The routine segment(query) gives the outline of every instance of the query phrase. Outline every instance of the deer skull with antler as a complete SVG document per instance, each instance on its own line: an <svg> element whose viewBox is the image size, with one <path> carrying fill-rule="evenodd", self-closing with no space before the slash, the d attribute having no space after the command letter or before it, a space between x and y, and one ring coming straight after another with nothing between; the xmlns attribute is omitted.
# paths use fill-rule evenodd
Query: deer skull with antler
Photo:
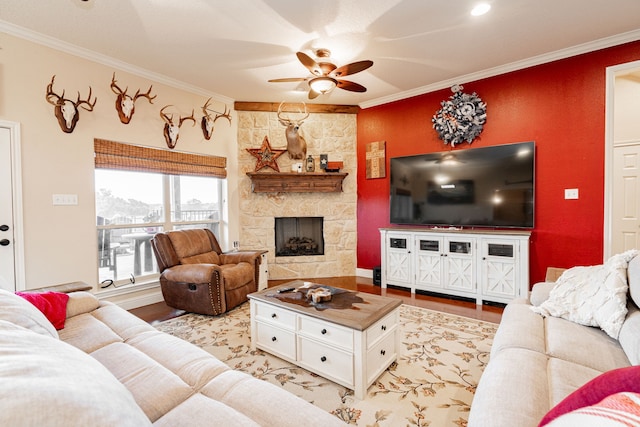
<svg viewBox="0 0 640 427"><path fill-rule="evenodd" d="M201 127L204 136L206 140L210 140L214 130L214 125L215 121L222 117L226 118L231 125L231 120L230 111L227 111L227 107L225 104L225 109L224 113L219 113L215 111L208 109L211 99L210 97L202 108L202 110L204 115L201 120ZM215 117L211 117L210 110L216 113Z"/></svg>
<svg viewBox="0 0 640 427"><path fill-rule="evenodd" d="M61 95L56 94L53 90L55 75L53 75L51 81L47 86L46 93L46 99L50 104L54 105L54 113L63 132L68 133L72 133L79 119L79 107L81 107L87 111L92 111L98 99L94 98L93 102L90 101L92 93L91 87L89 87L89 94L86 100L81 100L79 91L76 102L66 98L64 89Z"/></svg>
<svg viewBox="0 0 640 427"><path fill-rule="evenodd" d="M157 95L151 96L152 84L149 88L148 91L144 93L140 93L140 89L138 89L133 97L127 94L128 87L123 91L117 86L114 72L112 79L111 86L110 86L113 92L118 95L115 102L115 106L120 120L123 124L128 124L132 118L135 110L135 102L138 98L143 97L147 98L150 103L152 104Z"/></svg>
<svg viewBox="0 0 640 427"><path fill-rule="evenodd" d="M299 113L304 114L304 116L295 120L289 117L285 117L282 113L284 102L282 101L278 109L277 116L281 124L286 127L285 134L287 142L287 149L290 159L303 159L306 157L307 145L305 140L299 132L300 127L305 119L309 117L309 114L305 103L303 103L304 107L304 112L299 111Z"/></svg>
<svg viewBox="0 0 640 427"><path fill-rule="evenodd" d="M181 115L176 125L173 121L173 114L169 115L163 111L172 105L167 105L160 110L160 114L161 118L165 121L164 132L164 136L167 144L170 149L174 149L178 140L180 128L185 120L189 120L193 121L193 126L195 126L196 121L194 117L194 112L192 109L192 114L187 117L182 117Z"/></svg>

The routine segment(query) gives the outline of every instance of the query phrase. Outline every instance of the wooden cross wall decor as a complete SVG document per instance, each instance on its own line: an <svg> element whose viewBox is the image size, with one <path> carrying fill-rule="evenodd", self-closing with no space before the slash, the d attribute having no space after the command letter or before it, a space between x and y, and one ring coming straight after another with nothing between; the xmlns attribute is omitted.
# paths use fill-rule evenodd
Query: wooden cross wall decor
<svg viewBox="0 0 640 427"><path fill-rule="evenodd" d="M383 178L386 176L385 164L386 165L385 141L379 141L366 144L366 179Z"/></svg>

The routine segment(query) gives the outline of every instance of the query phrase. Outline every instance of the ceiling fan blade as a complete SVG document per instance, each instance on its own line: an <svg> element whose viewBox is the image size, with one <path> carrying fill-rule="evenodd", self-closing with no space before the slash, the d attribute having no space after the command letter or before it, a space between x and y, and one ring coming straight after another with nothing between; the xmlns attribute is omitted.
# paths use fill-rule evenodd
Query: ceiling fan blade
<svg viewBox="0 0 640 427"><path fill-rule="evenodd" d="M281 78L279 79L271 79L267 81L269 82L298 82L307 80L307 78Z"/></svg>
<svg viewBox="0 0 640 427"><path fill-rule="evenodd" d="M311 71L311 73L317 76L322 76L323 74L322 70L318 63L313 59L304 53L302 52L297 52L296 54L299 60L305 67Z"/></svg>
<svg viewBox="0 0 640 427"><path fill-rule="evenodd" d="M337 87L348 91L359 92L366 92L367 89L363 86L357 83L349 81L343 80L338 80L337 83Z"/></svg>
<svg viewBox="0 0 640 427"><path fill-rule="evenodd" d="M320 93L315 91L311 89L309 91L308 97L309 99L313 99L317 98L320 94Z"/></svg>
<svg viewBox="0 0 640 427"><path fill-rule="evenodd" d="M365 61L360 61L344 65L332 71L330 75L334 77L338 77L345 76L357 73L367 69L373 65L373 61L367 60L363 60Z"/></svg>

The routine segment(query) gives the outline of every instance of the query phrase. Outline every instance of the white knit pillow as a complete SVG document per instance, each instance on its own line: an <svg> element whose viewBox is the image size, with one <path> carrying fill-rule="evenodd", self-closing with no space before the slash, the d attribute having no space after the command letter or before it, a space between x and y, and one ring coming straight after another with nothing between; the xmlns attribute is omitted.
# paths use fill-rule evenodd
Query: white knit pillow
<svg viewBox="0 0 640 427"><path fill-rule="evenodd" d="M638 254L638 250L632 250L613 256L602 265L582 267L576 267L566 270L558 279L547 300L538 306L531 307L533 311L544 316L560 317L583 325L599 327L612 337L617 339L627 312L627 267L630 260Z"/></svg>
<svg viewBox="0 0 640 427"><path fill-rule="evenodd" d="M32 304L23 298L11 292L0 289L0 320L5 320L38 333L48 335L54 338L59 338L58 334L55 328L42 312Z"/></svg>

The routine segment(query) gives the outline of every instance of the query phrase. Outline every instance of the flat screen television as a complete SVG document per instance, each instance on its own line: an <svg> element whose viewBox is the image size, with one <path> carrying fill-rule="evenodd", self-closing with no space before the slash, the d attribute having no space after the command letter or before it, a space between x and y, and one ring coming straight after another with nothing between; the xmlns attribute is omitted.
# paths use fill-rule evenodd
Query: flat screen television
<svg viewBox="0 0 640 427"><path fill-rule="evenodd" d="M534 228L535 160L535 142L522 142L503 145L390 158L390 223L395 224L405 224L458 227L525 228Z"/></svg>

